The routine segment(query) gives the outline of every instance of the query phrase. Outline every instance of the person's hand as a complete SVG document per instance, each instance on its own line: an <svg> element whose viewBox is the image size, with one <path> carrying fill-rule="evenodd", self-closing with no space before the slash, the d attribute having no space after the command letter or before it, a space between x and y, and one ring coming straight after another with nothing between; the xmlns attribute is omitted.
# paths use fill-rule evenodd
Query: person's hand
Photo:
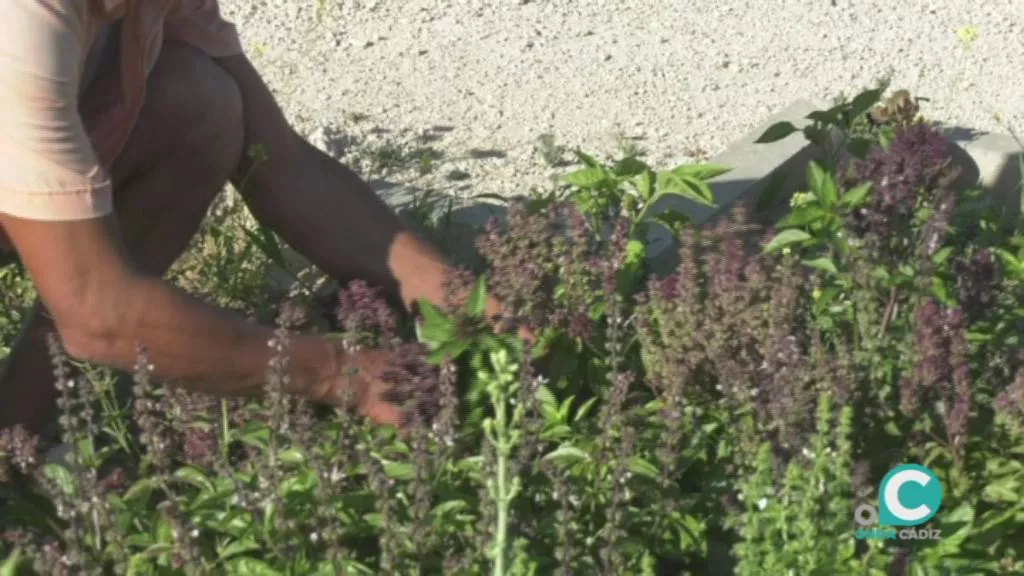
<svg viewBox="0 0 1024 576"><path fill-rule="evenodd" d="M502 316L502 305L500 301L492 296L488 296L485 312L487 318L492 319L492 324L496 331L500 328L499 324ZM526 326L520 326L518 330L518 336L530 345L535 345L537 342L537 336Z"/></svg>
<svg viewBox="0 0 1024 576"><path fill-rule="evenodd" d="M338 348L337 374L332 375L326 384L327 394L323 400L330 404L355 409L377 424L401 426L405 420L403 407L399 403L401 399L393 388L381 379L381 375L387 370L389 355L384 350L374 349L364 349L349 353Z"/></svg>

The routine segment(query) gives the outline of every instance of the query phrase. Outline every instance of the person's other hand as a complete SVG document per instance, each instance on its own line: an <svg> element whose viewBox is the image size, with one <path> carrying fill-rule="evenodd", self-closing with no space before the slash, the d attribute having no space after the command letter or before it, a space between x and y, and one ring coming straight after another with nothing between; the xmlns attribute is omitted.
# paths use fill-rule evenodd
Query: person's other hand
<svg viewBox="0 0 1024 576"><path fill-rule="evenodd" d="M502 314L502 306L500 301L492 296L489 296L486 307L486 314L488 318L492 320L495 330L499 330L499 325ZM518 330L518 336L530 345L535 345L537 342L537 336L526 326L520 326Z"/></svg>
<svg viewBox="0 0 1024 576"><path fill-rule="evenodd" d="M349 353L342 350L339 345L338 358L339 373L332 376L326 386L327 392L324 401L333 405L355 409L377 424L401 426L405 421L405 413L399 392L382 380L381 376L388 368L389 353L379 349L364 349Z"/></svg>

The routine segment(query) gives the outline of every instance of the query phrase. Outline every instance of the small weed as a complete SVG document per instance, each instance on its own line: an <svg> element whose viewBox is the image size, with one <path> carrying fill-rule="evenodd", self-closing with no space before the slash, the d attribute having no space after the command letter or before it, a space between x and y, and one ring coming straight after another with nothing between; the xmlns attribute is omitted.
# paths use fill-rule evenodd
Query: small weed
<svg viewBox="0 0 1024 576"><path fill-rule="evenodd" d="M459 169L453 169L448 172L446 176L448 180L455 181L464 181L470 179L471 175L467 172Z"/></svg>
<svg viewBox="0 0 1024 576"><path fill-rule="evenodd" d="M346 112L344 116L349 121L353 123L361 123L369 119L369 115L365 113L357 112Z"/></svg>
<svg viewBox="0 0 1024 576"><path fill-rule="evenodd" d="M567 166L568 164L566 157L568 151L564 146L557 144L556 140L554 135L545 133L539 136L537 140L536 150L546 164L551 167L556 168Z"/></svg>
<svg viewBox="0 0 1024 576"><path fill-rule="evenodd" d="M625 133L619 132L614 134L617 151L621 156L641 158L647 155L647 151L639 144L643 137L627 136Z"/></svg>

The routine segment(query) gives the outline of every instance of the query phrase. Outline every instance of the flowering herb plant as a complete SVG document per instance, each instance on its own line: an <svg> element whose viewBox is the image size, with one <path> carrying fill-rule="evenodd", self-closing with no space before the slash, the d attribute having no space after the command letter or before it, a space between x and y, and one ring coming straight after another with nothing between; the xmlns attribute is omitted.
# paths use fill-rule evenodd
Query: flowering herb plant
<svg viewBox="0 0 1024 576"><path fill-rule="evenodd" d="M604 163L587 156L559 193L509 205L507 227L493 221L480 233L476 248L486 265L477 275L462 269L448 278L453 298L439 306L422 303L416 321L394 311L371 286L355 281L336 293L327 325L350 346L382 346L393 353L386 379L414 401L405 431L372 427L351 412L299 403L281 392L291 325L316 316L316 301L283 304L263 399L243 402L207 398L154 384L143 347L129 400L119 396L104 372L70 363L53 340L62 438L72 453L71 466L43 461L41 440L17 428L0 432L0 574L667 574L1020 574L1024 569L1024 369L1019 336L1024 328L1024 250L1019 219L999 218L980 196L958 186L949 145L935 127L916 118L916 102L899 92L885 102L877 89L813 117L810 135L823 144L829 129L842 134L807 171L807 189L773 230L753 224L741 207L703 229L672 218L681 263L667 275L651 274L637 246L645 205L661 192L707 200L705 182L725 169L702 165L658 173L635 159ZM878 500L878 483L895 464L924 463L940 477L946 496L931 526L942 530L940 541L856 540L853 509ZM488 293L507 306L497 332L482 316ZM519 325L539 335L532 345L514 336ZM796 131L784 126L770 129L766 141Z"/></svg>

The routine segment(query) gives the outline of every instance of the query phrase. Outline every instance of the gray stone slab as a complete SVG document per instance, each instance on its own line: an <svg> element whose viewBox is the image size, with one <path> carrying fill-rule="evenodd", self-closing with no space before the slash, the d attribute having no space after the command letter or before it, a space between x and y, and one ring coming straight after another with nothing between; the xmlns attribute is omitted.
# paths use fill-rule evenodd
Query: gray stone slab
<svg viewBox="0 0 1024 576"><path fill-rule="evenodd" d="M731 171L709 182L716 201L714 208L676 197L668 198L652 208L652 215L671 209L681 211L699 225L705 225L727 213L739 203L744 204L753 218L770 225L785 212L791 194L805 188L805 172L807 163L822 153L798 132L779 141L767 144L755 143L768 127L785 120L801 128L810 123L806 118L812 111L824 109L824 105L808 100L800 100L775 113L708 162L730 167ZM954 161L964 169L960 185L981 187L1007 209L1019 210L1022 193L1020 159L1024 153L1020 142L1010 135L977 132L965 128L946 127L947 138L955 144ZM492 201L471 201L453 198L448 225L450 229L440 247L453 253L457 261L470 256L478 229L491 217L504 218L505 207ZM401 214L408 214L421 190L416 187L374 179L370 184L390 206ZM667 271L674 265L676 258L669 233L660 226L652 226L648 239L648 254L654 271Z"/></svg>
<svg viewBox="0 0 1024 576"><path fill-rule="evenodd" d="M949 128L946 137L959 148L959 152L954 155L955 160L964 170L961 184L968 186L975 186L983 190L998 205L1008 210L1019 211L1024 177L1021 173L1020 163L1024 155L1024 144L1010 134L984 133L958 128Z"/></svg>

